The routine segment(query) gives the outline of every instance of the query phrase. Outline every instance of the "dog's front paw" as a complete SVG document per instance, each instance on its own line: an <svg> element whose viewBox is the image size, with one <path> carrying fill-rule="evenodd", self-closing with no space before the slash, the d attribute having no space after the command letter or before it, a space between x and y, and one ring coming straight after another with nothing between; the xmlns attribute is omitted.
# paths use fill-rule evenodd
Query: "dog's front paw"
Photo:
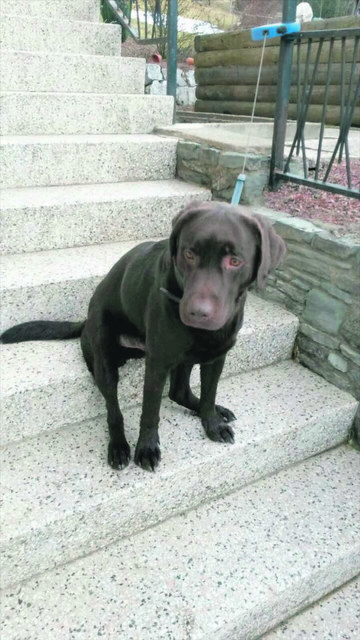
<svg viewBox="0 0 360 640"><path fill-rule="evenodd" d="M234 443L234 431L227 423L223 421L222 416L217 414L217 415L201 420L207 435L212 441L228 443Z"/></svg>
<svg viewBox="0 0 360 640"><path fill-rule="evenodd" d="M110 440L108 447L108 462L110 466L114 469L122 469L127 466L130 460L130 448L126 440L120 443L113 440Z"/></svg>
<svg viewBox="0 0 360 640"><path fill-rule="evenodd" d="M145 442L138 442L136 448L135 453L134 460L137 465L141 467L145 470L150 470L154 471L158 465L160 461L161 457L161 453L158 438L154 439L151 439Z"/></svg>
<svg viewBox="0 0 360 640"><path fill-rule="evenodd" d="M230 410L220 405L215 405L215 408L218 415L219 416L226 422L231 422L236 420L236 417L234 413Z"/></svg>

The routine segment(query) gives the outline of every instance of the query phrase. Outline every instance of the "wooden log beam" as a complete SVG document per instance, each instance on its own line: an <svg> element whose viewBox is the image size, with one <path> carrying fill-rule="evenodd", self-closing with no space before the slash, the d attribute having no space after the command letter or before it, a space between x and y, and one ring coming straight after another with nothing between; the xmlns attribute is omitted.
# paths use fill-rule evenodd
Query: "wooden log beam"
<svg viewBox="0 0 360 640"><path fill-rule="evenodd" d="M253 102L229 101L196 100L195 105L195 112L219 113L237 115L251 115L253 106ZM274 118L275 107L275 103L257 103L255 113L256 117ZM340 123L340 107L332 105L327 108L326 124L337 125ZM322 115L322 105L310 105L307 120L309 122L320 122ZM297 114L297 105L290 102L288 114L290 120L296 120ZM356 107L354 113L352 126L360 127L360 107Z"/></svg>
<svg viewBox="0 0 360 640"><path fill-rule="evenodd" d="M262 46L262 41L252 41L251 34L251 29L247 30L240 30L232 32L209 35L199 36L195 36L195 49L197 53L208 51L249 48L247 47L258 48ZM310 31L324 29L330 29L353 28L360 27L360 16L346 16L339 18L335 18L323 20L317 20L302 24L302 31ZM275 38L268 41L267 46L279 46L280 38Z"/></svg>
<svg viewBox="0 0 360 640"><path fill-rule="evenodd" d="M195 78L198 85L241 84L245 84L254 85L258 76L259 66L250 66L230 65L225 67L221 66L216 66L208 68L195 68ZM261 81L262 84L272 84L277 82L278 72L276 65L265 65L262 70Z"/></svg>
<svg viewBox="0 0 360 640"><path fill-rule="evenodd" d="M218 85L239 85L243 84L250 85L255 85L258 76L259 68L254 66L244 66L230 65L225 67L220 66L209 68L199 68L195 70L195 76L197 84L201 86ZM343 74L345 82L349 82L351 67L351 63L345 64L344 74L342 72L342 67L340 63L336 63L332 65L331 85L341 85ZM261 85L272 85L277 83L278 75L278 71L275 65L267 65L263 67L260 82ZM327 76L327 64L320 64L317 71L316 80L316 84L325 84ZM300 65L300 81L303 82L305 74L305 64ZM296 64L292 70L292 84L297 81Z"/></svg>
<svg viewBox="0 0 360 640"><path fill-rule="evenodd" d="M251 66L258 66L261 58L261 49L257 48L249 49L231 49L223 51L210 51L196 54L194 59L196 68L207 68L211 67L232 65ZM277 65L279 57L279 47L265 47L263 65ZM335 41L333 48L333 63L340 63L342 59L342 48L341 41ZM330 42L324 42L322 48L319 61L321 63L325 63L329 60ZM347 46L345 50L345 62L351 62L353 57L353 47ZM300 62L305 63L307 54L307 45L300 45ZM310 62L315 62L317 50L317 43L311 48ZM360 54L358 52L357 61L360 62Z"/></svg>
<svg viewBox="0 0 360 640"><path fill-rule="evenodd" d="M236 101L249 102L253 101L255 96L255 86L249 85L209 85L207 86L197 86L196 93L197 99L202 100ZM274 85L264 85L259 87L257 100L260 102L275 102L277 95L277 87ZM325 85L315 85L312 92L311 100L311 104L323 104L325 96ZM340 85L329 87L328 100L328 105L340 105L341 101L340 89ZM297 87L293 86L290 92L290 102L296 103L297 99ZM349 87L345 86L345 97Z"/></svg>
<svg viewBox="0 0 360 640"><path fill-rule="evenodd" d="M240 30L231 32L200 36L195 36L194 42L195 50L197 53L209 51L249 48L261 48L262 41L252 41L251 30ZM275 38L268 41L268 46L279 46L280 38Z"/></svg>

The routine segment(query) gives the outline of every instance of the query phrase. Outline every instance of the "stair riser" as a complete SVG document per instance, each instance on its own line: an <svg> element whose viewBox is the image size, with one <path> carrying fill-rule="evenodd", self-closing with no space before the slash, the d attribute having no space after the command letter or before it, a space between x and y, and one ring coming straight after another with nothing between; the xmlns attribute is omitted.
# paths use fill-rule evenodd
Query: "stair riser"
<svg viewBox="0 0 360 640"><path fill-rule="evenodd" d="M144 94L145 60L138 58L124 58L112 56L103 56L71 55L16 51L2 51L1 77L1 91L66 92Z"/></svg>
<svg viewBox="0 0 360 640"><path fill-rule="evenodd" d="M321 629L323 638L331 638L335 633L338 637L351 638L354 632L354 622L358 617L359 609L360 577L359 575L349 582L345 579L342 584L338 579L334 585L334 589L340 586L335 592L331 587L327 591L327 595L320 600L316 600L315 604L304 609L302 604L300 612L292 618L285 621L265 635L261 640L285 640L295 640L299 638L299 634L316 637ZM287 617L290 612L286 612Z"/></svg>
<svg viewBox="0 0 360 640"><path fill-rule="evenodd" d="M3 589L54 567L76 559L113 543L121 537L131 536L185 510L192 509L203 503L238 489L278 470L339 444L345 440L355 411L353 405L323 417L319 415L316 420L300 422L292 430L284 426L270 436L259 441L241 443L241 436L235 445L227 446L216 445L219 451L214 465L214 458L199 460L193 473L188 467L176 469L169 482L169 476L154 475L153 482L142 487L140 500L135 498L136 494L131 484L119 488L119 494L103 501L87 511L68 515L59 521L45 523L42 527L37 522L37 528L28 532L26 539L14 537L6 546L2 561L3 571ZM100 444L101 454L105 459L107 438L105 420L104 425L104 436L99 436L97 428L93 438L87 436L87 446L95 449L98 458L99 453L96 449ZM78 429L91 429L91 425L84 423ZM347 567L354 569L354 557ZM163 411L166 419L170 410ZM348 574L348 579L354 576L355 572ZM79 473L84 473L84 469L80 466Z"/></svg>
<svg viewBox="0 0 360 640"><path fill-rule="evenodd" d="M1 114L0 119L2 135L102 134L124 134L151 133L155 127L171 125L173 113L173 98L169 96L153 96L102 94L60 94L9 93L1 95Z"/></svg>
<svg viewBox="0 0 360 640"><path fill-rule="evenodd" d="M36 143L15 141L3 146L2 153L3 170L0 185L6 188L36 186L100 183L126 181L153 180L169 179L174 177L176 164L176 140L160 139L154 143L153 139L147 140L143 139L140 144L134 139L107 141L97 140L95 136L91 142L64 140L60 139L55 143Z"/></svg>
<svg viewBox="0 0 360 640"><path fill-rule="evenodd" d="M42 20L45 17L52 19L82 21L93 21L98 22L100 19L100 5L99 0L57 0L53 2L48 2L48 0L17 0L16 6L9 4L6 0L2 0L1 5L1 14L12 13L22 16L28 16L35 17Z"/></svg>
<svg viewBox="0 0 360 640"><path fill-rule="evenodd" d="M121 55L121 27L112 24L79 22L60 20L49 20L45 18L46 12L41 18L41 25L38 18L31 18L26 15L5 15L1 17L0 32L0 39L2 48L26 51L40 51L65 54L102 55Z"/></svg>
<svg viewBox="0 0 360 640"><path fill-rule="evenodd" d="M3 253L16 253L31 252L94 244L136 240L141 241L163 235L165 228L170 230L172 217L192 198L203 200L210 198L210 193L202 189L193 188L182 195L176 193L164 195L165 187L157 183L158 193L154 196L148 183L138 183L133 186L133 197L118 199L110 194L107 202L97 201L95 193L93 201L85 202L80 200L56 205L23 206L2 209L2 236L1 249ZM31 191L29 197L30 204L33 191ZM144 189L149 195L144 198ZM3 191L4 200L7 194ZM106 185L102 188L106 191Z"/></svg>
<svg viewBox="0 0 360 640"><path fill-rule="evenodd" d="M1 403L2 426L0 430L1 445L12 442L60 427L105 414L104 400L96 388L82 358L79 339L65 343L69 369L72 373L71 380L58 380L44 384L37 388L27 390L23 389L6 396ZM252 327L241 332L234 348L228 353L223 373L223 378L265 366L290 358L297 329L297 323L295 319L272 326L271 335L268 326L256 329ZM142 400L142 383L144 376L144 365L142 360L129 362L121 372L121 383L119 389L119 397L124 408L140 405ZM51 368L60 356L57 342L47 344L44 366L38 359L38 366L47 369L46 360ZM18 355L26 360L26 352L30 346L17 345ZM192 378L192 385L199 385L199 373L197 367ZM59 309L58 319L63 317ZM60 357L64 358L63 349ZM31 319L39 316L33 315Z"/></svg>

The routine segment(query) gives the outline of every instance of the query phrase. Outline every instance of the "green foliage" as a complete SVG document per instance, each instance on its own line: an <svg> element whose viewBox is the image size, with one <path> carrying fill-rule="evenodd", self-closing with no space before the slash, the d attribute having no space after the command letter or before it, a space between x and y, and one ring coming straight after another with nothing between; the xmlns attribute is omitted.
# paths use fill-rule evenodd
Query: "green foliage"
<svg viewBox="0 0 360 640"><path fill-rule="evenodd" d="M338 17L352 14L354 7L354 0L311 0L310 4L311 4L313 11L314 17L323 19L327 18Z"/></svg>
<svg viewBox="0 0 360 640"><path fill-rule="evenodd" d="M114 14L112 12L105 1L106 0L100 0L100 9L101 15L103 22L107 23L111 23L115 22ZM130 16L130 8L131 4L129 0L117 0L117 2L122 11L123 14L128 20ZM126 40L128 36L126 29L122 29L122 43Z"/></svg>
<svg viewBox="0 0 360 640"><path fill-rule="evenodd" d="M230 0L178 0L178 14L183 17L210 22L224 30L231 28L236 23L236 18L230 10L231 4ZM129 19L132 11L136 11L137 7L141 11L147 10L148 16L156 14L156 22L154 26L148 22L147 37L162 37L167 35L166 18L169 0L116 0L124 17ZM178 31L178 56L181 60L194 55L194 35ZM100 0L102 18L104 22L115 22L115 17L105 0ZM145 24L143 16L139 23L132 15L131 26L136 33L140 27L139 38L145 38ZM157 48L162 57L166 58L166 45L158 43ZM122 41L130 37L126 29L122 29Z"/></svg>

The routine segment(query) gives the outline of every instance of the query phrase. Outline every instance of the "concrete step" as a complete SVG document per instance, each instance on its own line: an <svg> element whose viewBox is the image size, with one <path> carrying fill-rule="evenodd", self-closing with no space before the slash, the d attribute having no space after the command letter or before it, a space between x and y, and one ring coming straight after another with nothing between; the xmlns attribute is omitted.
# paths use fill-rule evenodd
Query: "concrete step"
<svg viewBox="0 0 360 640"><path fill-rule="evenodd" d="M295 616L280 625L275 629L262 636L262 640L310 640L322 639L347 640L357 640L360 636L360 613L359 609L360 595L360 575L337 590L333 592Z"/></svg>
<svg viewBox="0 0 360 640"><path fill-rule="evenodd" d="M0 126L3 135L102 134L125 134L152 133L155 127L165 127L171 125L173 113L173 100L171 96L130 95L115 94L51 93L10 92L0 94L1 108Z"/></svg>
<svg viewBox="0 0 360 640"><path fill-rule="evenodd" d="M177 140L148 134L135 134L129 135L35 136L3 136L1 143L2 163L0 181L0 186L7 188L78 184L107 183L123 181L162 180L173 178L175 174Z"/></svg>
<svg viewBox="0 0 360 640"><path fill-rule="evenodd" d="M1 382L1 412L0 431L2 445L90 418L105 414L104 400L95 386L82 358L79 339L61 342L32 342L1 346L2 375ZM262 367L290 358L299 320L288 312L249 293L244 324L235 347L228 353L223 374L224 377ZM133 407L141 403L144 361L132 360L121 370L122 378L120 395L125 407ZM75 306L78 294L82 290L83 312L78 315L85 319L87 306L91 293L84 297L84 291L88 288L84 279L78 288L74 287L71 299ZM28 301L29 312L26 320L36 318L37 314L31 313L32 297L37 295L31 289L19 297L18 310ZM60 295L57 303L58 307L56 316L59 320L65 316L65 297ZM103 267L100 253L98 259L89 260L89 267L95 270ZM198 372L195 370L192 383L198 384ZM7 305L5 299L3 305L5 311ZM106 263L106 253L102 261ZM49 295L49 305L53 304Z"/></svg>
<svg viewBox="0 0 360 640"><path fill-rule="evenodd" d="M130 182L54 187L46 187L14 189L3 189L1 197L2 240L1 245L1 253L13 253L30 252L119 241L144 240L153 237L160 237L166 230L170 233L172 219L184 204L192 199L209 200L212 194L203 188L176 180L155 180L148 182Z"/></svg>
<svg viewBox="0 0 360 640"><path fill-rule="evenodd" d="M141 58L123 58L116 56L103 56L9 50L2 49L1 54L0 86L2 91L61 92L107 93L138 94L144 94L145 72L145 60Z"/></svg>
<svg viewBox="0 0 360 640"><path fill-rule="evenodd" d="M0 0L0 14L4 15L14 11L17 16L24 16L35 17L42 20L45 18L61 20L82 21L92 21L99 22L100 18L100 5L99 0L57 0L53 2L46 0L17 0L15 5L5 0Z"/></svg>
<svg viewBox="0 0 360 640"><path fill-rule="evenodd" d="M10 589L3 596L3 629L7 640L46 640L50 637L75 637L86 640L101 636L114 640L164 640L169 638L199 640L218 639L254 640L278 623L352 578L360 571L360 457L353 449L343 446L300 463L228 495L171 518L130 538L124 538L92 554ZM65 548L91 553L99 536L112 521L117 537L127 535L127 511L137 512L147 528L154 523L154 512L159 507L172 514L169 493L174 489L179 502L192 477L192 493L187 505L208 485L208 494L214 496L209 485L220 478L230 489L233 477L248 463L239 456L222 469L218 458L209 465L209 473L201 474L201 466L207 466L203 457L194 465L192 446L188 448L182 476L177 478L170 471L149 475L130 467L127 475L96 469L103 492L108 484L106 498L101 501L96 493L98 485L91 482L94 471L82 462L93 442L83 447L70 439L63 469L58 466L59 453L46 446L35 449L31 447L23 459L18 451L12 463L8 482L13 494L9 516L12 533L10 570L24 578L32 565L39 573L44 565L45 552L60 564L65 555ZM32 482L33 473L38 478L47 466L41 514L38 509L40 501L38 481ZM77 524L55 522L65 508L70 522L76 508L79 514ZM76 468L79 491L74 495L74 486L67 483ZM23 488L25 504L16 503L17 487ZM256 459L259 465L263 462L261 433ZM85 504L93 499L91 518L85 511ZM273 447L281 457L282 446ZM15 553L15 546L22 548L19 554ZM112 500L117 490L118 500Z"/></svg>
<svg viewBox="0 0 360 640"><path fill-rule="evenodd" d="M41 23L38 17L30 17L27 10L22 14L10 14L11 4L7 2L9 14L1 15L0 28L0 40L2 49L10 49L26 51L37 51L66 54L65 53L94 55L117 56L121 54L121 29L118 25L92 22L73 21L61 19L48 19L46 10L41 17Z"/></svg>

